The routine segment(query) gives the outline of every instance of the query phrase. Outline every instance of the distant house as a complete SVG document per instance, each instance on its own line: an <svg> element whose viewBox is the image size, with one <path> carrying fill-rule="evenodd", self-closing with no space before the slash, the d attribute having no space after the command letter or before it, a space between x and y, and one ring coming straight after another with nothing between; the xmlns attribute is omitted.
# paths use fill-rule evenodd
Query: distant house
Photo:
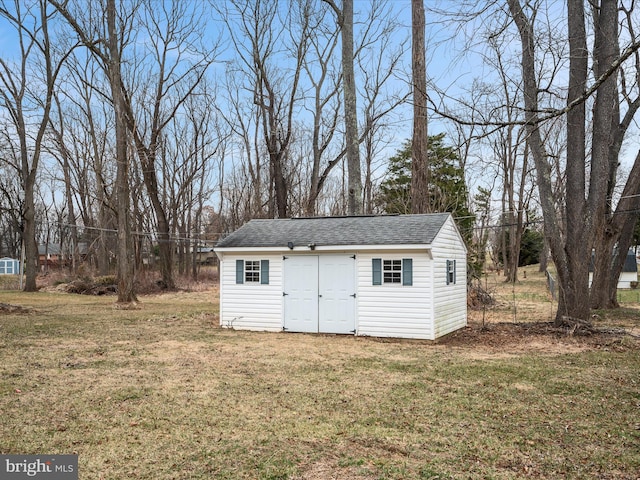
<svg viewBox="0 0 640 480"><path fill-rule="evenodd" d="M6 257L0 259L0 275L16 275L20 273L20 264L19 260L14 259Z"/></svg>
<svg viewBox="0 0 640 480"><path fill-rule="evenodd" d="M251 330L346 334L382 337L402 337L434 340L467 325L466 294L466 247L451 214L429 214L422 215L370 216L252 220L217 244L215 251L220 261L220 319L223 327Z"/></svg>
<svg viewBox="0 0 640 480"><path fill-rule="evenodd" d="M215 265L217 258L213 247L207 246L206 247L202 246L197 248L196 252L197 258L197 262L202 265Z"/></svg>
<svg viewBox="0 0 640 480"><path fill-rule="evenodd" d="M57 243L48 243L38 245L39 265L42 270L52 267L59 267L70 266L72 258L71 248L68 246L64 247ZM75 251L79 261L86 261L89 251L88 244L85 242L78 242Z"/></svg>
<svg viewBox="0 0 640 480"><path fill-rule="evenodd" d="M627 254L621 275L620 275L617 286L618 289L628 289L632 287L632 282L634 282L637 287L638 277L638 269L636 255L633 250L630 249ZM590 263L589 272L589 286L590 288L593 280L593 255Z"/></svg>
<svg viewBox="0 0 640 480"><path fill-rule="evenodd" d="M42 244L38 246L39 266L43 269L47 267L57 267L63 264L64 257L62 253L60 244L54 243L47 244Z"/></svg>

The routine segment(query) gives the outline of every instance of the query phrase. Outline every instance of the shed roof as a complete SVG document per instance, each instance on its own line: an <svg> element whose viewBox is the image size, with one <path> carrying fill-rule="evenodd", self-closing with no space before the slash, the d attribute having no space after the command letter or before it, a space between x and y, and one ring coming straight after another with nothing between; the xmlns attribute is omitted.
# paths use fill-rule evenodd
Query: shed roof
<svg viewBox="0 0 640 480"><path fill-rule="evenodd" d="M634 273L638 271L637 264L636 256L634 251L630 249L625 259L625 262L623 266L623 272L634 272Z"/></svg>
<svg viewBox="0 0 640 480"><path fill-rule="evenodd" d="M636 256L635 252L631 249L629 249L625 258L624 265L623 263L622 273L638 272L638 268ZM592 250L591 260L589 266L589 271L591 274L594 270L594 258L595 254Z"/></svg>
<svg viewBox="0 0 640 480"><path fill-rule="evenodd" d="M323 217L282 219L253 219L228 236L218 242L217 248L238 247L286 247L289 241L295 246L307 245L312 243L319 246L364 245L427 245L431 244L445 222L450 217L450 213L435 213L437 214L374 216Z"/></svg>
<svg viewBox="0 0 640 480"><path fill-rule="evenodd" d="M54 255L60 255L61 253L61 245L58 243L50 243L46 244L42 244L38 245L38 251L39 255L47 255L45 254Z"/></svg>

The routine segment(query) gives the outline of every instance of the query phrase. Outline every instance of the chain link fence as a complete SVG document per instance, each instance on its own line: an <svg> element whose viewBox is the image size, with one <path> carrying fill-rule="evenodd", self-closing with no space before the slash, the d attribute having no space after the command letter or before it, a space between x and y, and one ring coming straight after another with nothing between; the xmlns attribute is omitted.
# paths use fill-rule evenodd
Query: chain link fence
<svg viewBox="0 0 640 480"><path fill-rule="evenodd" d="M506 282L502 271L490 271L484 272L480 280L471 287L469 292L468 317L471 322L485 323L506 322L516 323L533 322L550 322L555 319L558 303L558 282L554 271L546 271L540 272L537 265L519 268L517 282ZM640 308L640 288L620 288L617 294L619 304L623 307ZM638 315L640 319L640 309Z"/></svg>
<svg viewBox="0 0 640 480"><path fill-rule="evenodd" d="M469 320L473 322L486 323L509 322L515 323L532 322L550 322L555 318L557 307L557 281L551 272L540 272L537 265L526 267L518 268L518 278L516 282L506 282L502 271L486 271L470 290L470 301L468 312ZM475 288L482 292L481 297L478 301L473 301Z"/></svg>

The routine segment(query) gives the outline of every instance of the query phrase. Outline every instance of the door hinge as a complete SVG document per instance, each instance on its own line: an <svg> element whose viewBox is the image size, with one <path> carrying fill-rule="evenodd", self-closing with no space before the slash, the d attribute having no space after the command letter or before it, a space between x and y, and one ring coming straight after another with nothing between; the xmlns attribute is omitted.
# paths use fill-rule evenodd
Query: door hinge
<svg viewBox="0 0 640 480"><path fill-rule="evenodd" d="M282 332L283 331L289 330L287 328L283 326L282 328Z"/></svg>
<svg viewBox="0 0 640 480"><path fill-rule="evenodd" d="M283 260L285 260L289 258L285 256L284 257L283 255Z"/></svg>
<svg viewBox="0 0 640 480"><path fill-rule="evenodd" d="M355 260L356 259L356 255L355 254L350 257L351 258Z"/></svg>
<svg viewBox="0 0 640 480"><path fill-rule="evenodd" d="M356 298L356 293L353 294L349 296L352 296L350 297Z"/></svg>
<svg viewBox="0 0 640 480"><path fill-rule="evenodd" d="M351 329L350 333L356 334L356 329L352 330Z"/></svg>
<svg viewBox="0 0 640 480"><path fill-rule="evenodd" d="M288 294L289 293L283 292L283 296L287 296Z"/></svg>

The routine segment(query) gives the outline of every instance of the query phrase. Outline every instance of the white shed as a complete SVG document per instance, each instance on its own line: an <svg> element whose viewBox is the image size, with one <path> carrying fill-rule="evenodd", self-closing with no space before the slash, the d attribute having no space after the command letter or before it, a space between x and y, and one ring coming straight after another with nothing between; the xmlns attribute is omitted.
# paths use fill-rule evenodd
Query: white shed
<svg viewBox="0 0 640 480"><path fill-rule="evenodd" d="M20 264L19 260L14 259L6 257L0 259L0 275L18 275L20 272Z"/></svg>
<svg viewBox="0 0 640 480"><path fill-rule="evenodd" d="M618 279L617 288L622 289L636 288L638 281L638 268L636 254L631 248L627 253L623 267L623 268ZM589 285L590 289L593 281L594 259L594 254L592 253L591 261L589 267Z"/></svg>
<svg viewBox="0 0 640 480"><path fill-rule="evenodd" d="M451 215L447 213L418 215L327 217L291 219L260 219L252 220L219 242L214 250L220 261L220 322L223 327L251 330L349 334L382 337L414 338L434 340L467 325L466 294L466 247Z"/></svg>

